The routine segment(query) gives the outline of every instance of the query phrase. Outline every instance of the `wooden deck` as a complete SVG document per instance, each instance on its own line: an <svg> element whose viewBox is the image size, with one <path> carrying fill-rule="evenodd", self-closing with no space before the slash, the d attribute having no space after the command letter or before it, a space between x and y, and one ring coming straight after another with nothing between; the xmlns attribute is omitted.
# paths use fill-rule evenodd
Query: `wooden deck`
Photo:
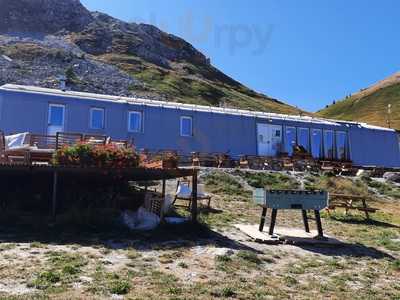
<svg viewBox="0 0 400 300"><path fill-rule="evenodd" d="M163 181L163 194L165 194L165 185L167 180L185 177L192 177L193 187L193 194L191 214L193 222L197 222L197 182L198 170L191 168L161 169L139 168L123 168L119 169L109 168L85 167L72 167L62 166L40 165L12 164L0 164L0 179L3 183L10 182L20 182L26 180L32 181L35 180L43 180L49 183L48 185L51 190L52 200L52 204L51 213L55 219L57 209L58 187L59 182L72 181L84 184L89 180L93 181L104 182L111 181L116 184L124 184L136 181L144 182L149 181Z"/></svg>

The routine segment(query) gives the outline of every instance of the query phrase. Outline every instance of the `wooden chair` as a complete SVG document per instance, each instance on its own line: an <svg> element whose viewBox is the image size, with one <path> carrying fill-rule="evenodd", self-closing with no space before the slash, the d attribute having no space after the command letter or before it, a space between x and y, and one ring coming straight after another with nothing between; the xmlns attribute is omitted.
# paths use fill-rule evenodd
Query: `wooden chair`
<svg viewBox="0 0 400 300"><path fill-rule="evenodd" d="M29 148L29 144L25 143L29 139L29 135L28 133L24 133L20 135L20 139L23 139L14 147L10 148L6 139L4 132L0 131L0 162L5 163L27 163L27 152Z"/></svg>
<svg viewBox="0 0 400 300"><path fill-rule="evenodd" d="M330 161L320 161L320 167L321 171L326 172L334 172L336 171L336 167L334 162Z"/></svg>
<svg viewBox="0 0 400 300"><path fill-rule="evenodd" d="M241 157L240 155L239 163L239 167L242 169L248 169L250 168L249 159L247 155L242 155Z"/></svg>
<svg viewBox="0 0 400 300"><path fill-rule="evenodd" d="M55 149L57 148L56 143L56 136L47 135L35 134L31 134L30 137L30 146L39 148L40 149Z"/></svg>
<svg viewBox="0 0 400 300"><path fill-rule="evenodd" d="M188 167L192 166L192 157L191 155L179 153L178 156L178 163L180 167L184 166Z"/></svg>
<svg viewBox="0 0 400 300"><path fill-rule="evenodd" d="M111 144L116 146L116 147L121 149L128 148L131 146L133 146L126 140L115 140L108 138L107 137L106 142L107 144Z"/></svg>
<svg viewBox="0 0 400 300"><path fill-rule="evenodd" d="M294 161L292 158L282 158L282 164L283 170L289 171L293 171L295 170L295 166Z"/></svg>
<svg viewBox="0 0 400 300"><path fill-rule="evenodd" d="M84 135L83 140L85 142L92 145L106 145L107 140L107 136L101 135Z"/></svg>
<svg viewBox="0 0 400 300"><path fill-rule="evenodd" d="M191 208L192 198L192 190L190 187L190 182L188 181L178 181L177 186L176 192L173 203L171 204L173 205L175 204L177 200L182 200L188 202L188 204L187 208L189 209ZM206 193L203 184L198 184L197 189L197 200L200 201L204 200L207 201L207 208L211 208L211 196Z"/></svg>
<svg viewBox="0 0 400 300"><path fill-rule="evenodd" d="M5 136L3 131L0 131L0 163L6 163L8 162L8 158L5 149L6 151L5 140Z"/></svg>
<svg viewBox="0 0 400 300"><path fill-rule="evenodd" d="M195 167L217 167L218 165L218 159L217 159L215 154L204 153L198 152L192 152L192 166Z"/></svg>
<svg viewBox="0 0 400 300"><path fill-rule="evenodd" d="M231 158L230 155L229 155L225 153L217 153L213 155L215 155L215 159L217 163L217 168L228 168L232 167L233 163Z"/></svg>
<svg viewBox="0 0 400 300"><path fill-rule="evenodd" d="M57 132L56 137L56 148L57 150L63 147L64 146L70 146L74 145L83 141L83 134L77 133L71 133L61 132Z"/></svg>
<svg viewBox="0 0 400 300"><path fill-rule="evenodd" d="M28 154L28 160L30 164L41 163L47 163L47 164L51 162L53 157L56 150L57 139L56 136L46 135L42 135L32 134L30 138L30 148Z"/></svg>

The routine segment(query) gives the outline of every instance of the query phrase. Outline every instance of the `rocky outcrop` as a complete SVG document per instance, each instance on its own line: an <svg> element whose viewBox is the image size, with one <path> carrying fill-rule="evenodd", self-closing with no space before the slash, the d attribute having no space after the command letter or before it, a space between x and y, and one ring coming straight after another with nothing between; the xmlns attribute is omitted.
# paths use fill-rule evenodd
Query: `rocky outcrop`
<svg viewBox="0 0 400 300"><path fill-rule="evenodd" d="M61 31L69 31L74 32L83 30L89 24L94 20L91 14L78 0L0 0L0 33L25 34L42 34L55 33Z"/></svg>
<svg viewBox="0 0 400 300"><path fill-rule="evenodd" d="M170 34L165 33L154 26L146 24L127 23L111 17L105 14L96 12L92 15L95 21L90 24L82 31L71 35L71 40L81 48L85 52L95 55L110 53L133 55L137 56L163 67L169 68L169 61L187 61L199 64L208 64L207 59L202 53L196 50L193 46L182 39Z"/></svg>
<svg viewBox="0 0 400 300"><path fill-rule="evenodd" d="M400 173L392 172L388 172L384 174L383 177L385 179L388 181L395 182L395 183L399 183L400 185Z"/></svg>

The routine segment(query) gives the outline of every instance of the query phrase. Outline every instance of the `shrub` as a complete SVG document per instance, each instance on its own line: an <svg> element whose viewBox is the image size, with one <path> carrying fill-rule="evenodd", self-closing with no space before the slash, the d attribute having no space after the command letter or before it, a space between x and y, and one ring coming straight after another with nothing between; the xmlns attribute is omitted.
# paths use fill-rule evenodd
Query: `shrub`
<svg viewBox="0 0 400 300"><path fill-rule="evenodd" d="M251 193L245 189L242 185L235 177L225 173L219 172L212 172L207 175L204 179L206 185L209 191L216 194L234 196L243 198L247 198L251 197Z"/></svg>
<svg viewBox="0 0 400 300"><path fill-rule="evenodd" d="M236 294L233 288L229 287L224 287L222 290L221 295L226 298L235 296Z"/></svg>
<svg viewBox="0 0 400 300"><path fill-rule="evenodd" d="M260 258L258 257L256 253L249 251L242 250L238 252L237 256L242 259L251 263L257 264L261 264L262 262Z"/></svg>
<svg viewBox="0 0 400 300"><path fill-rule="evenodd" d="M127 148L120 148L114 145L92 145L85 143L80 143L73 146L66 146L56 152L54 158L54 162L56 165L71 166L93 167L122 168L137 167L139 164L139 156L135 153L133 149Z"/></svg>
<svg viewBox="0 0 400 300"><path fill-rule="evenodd" d="M266 187L270 189L296 189L299 187L299 183L295 179L284 174L279 173L259 172L255 173L251 172L238 172L237 174L242 177L246 180L248 184L254 188L264 188Z"/></svg>
<svg viewBox="0 0 400 300"><path fill-rule="evenodd" d="M44 290L61 281L61 278L59 273L58 272L50 271L46 271L41 273L40 272L34 281L30 283L29 282L28 287L33 287L40 290Z"/></svg>
<svg viewBox="0 0 400 300"><path fill-rule="evenodd" d="M120 280L116 279L110 283L110 291L112 294L123 295L128 293L131 287L130 283L128 281L124 280Z"/></svg>
<svg viewBox="0 0 400 300"><path fill-rule="evenodd" d="M67 80L67 84L73 84L74 82L78 81L78 78L73 68L72 67L68 67L70 68L66 69L65 74ZM59 53L58 51L56 55L60 54Z"/></svg>

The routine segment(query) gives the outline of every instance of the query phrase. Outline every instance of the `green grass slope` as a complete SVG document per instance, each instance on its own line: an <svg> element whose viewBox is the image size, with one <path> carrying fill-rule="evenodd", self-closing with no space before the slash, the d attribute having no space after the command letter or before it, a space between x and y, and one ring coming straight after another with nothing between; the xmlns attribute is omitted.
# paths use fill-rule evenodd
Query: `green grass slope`
<svg viewBox="0 0 400 300"><path fill-rule="evenodd" d="M388 127L388 105L391 104L391 127L400 130L400 83L396 82L392 82L392 84L381 84L385 81L383 81L368 89L362 91L317 112L316 115L321 117L339 119L353 121L360 121L384 127Z"/></svg>

